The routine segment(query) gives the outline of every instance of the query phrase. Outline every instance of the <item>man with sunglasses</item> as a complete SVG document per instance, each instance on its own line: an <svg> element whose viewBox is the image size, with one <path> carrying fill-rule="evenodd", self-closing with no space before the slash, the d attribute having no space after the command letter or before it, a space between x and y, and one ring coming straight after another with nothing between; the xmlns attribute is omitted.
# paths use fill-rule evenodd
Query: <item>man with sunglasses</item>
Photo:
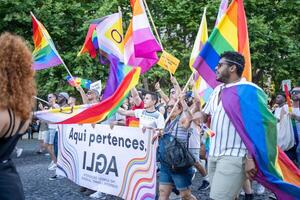
<svg viewBox="0 0 300 200"><path fill-rule="evenodd" d="M57 166L56 163L56 157L54 151L54 139L57 127L57 125L52 124L48 124L48 131L45 132L44 137L44 142L47 150L50 155L51 161L51 162L48 167L48 170L55 170ZM57 103L57 98L56 94L52 93L50 93L47 98L48 100L48 104L50 108L51 109L55 109L59 108L59 105ZM42 106L42 104L40 104L39 107L41 110L45 110L45 107Z"/></svg>
<svg viewBox="0 0 300 200"><path fill-rule="evenodd" d="M223 83L216 87L210 97L208 102L201 113L202 115L202 122L206 122L209 116L211 116L211 129L216 135L210 138L210 146L208 160L208 174L211 185L210 198L215 199L231 200L236 198L246 178L246 173L251 176L255 176L256 170L254 161L250 156L246 160L247 149L240 136L224 109L220 96L222 89L236 85L243 81L242 78L242 74L245 63L244 57L237 52L225 52L221 55L221 59L216 67L216 80ZM253 194L248 194L245 199L253 199Z"/></svg>

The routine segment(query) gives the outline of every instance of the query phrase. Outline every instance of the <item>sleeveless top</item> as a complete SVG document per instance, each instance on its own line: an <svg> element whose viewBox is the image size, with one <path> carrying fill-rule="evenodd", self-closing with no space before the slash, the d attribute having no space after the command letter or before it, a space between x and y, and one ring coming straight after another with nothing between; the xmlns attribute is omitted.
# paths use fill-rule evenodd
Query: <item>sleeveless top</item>
<svg viewBox="0 0 300 200"><path fill-rule="evenodd" d="M17 130L14 133L15 125L16 127L15 115L11 109L8 109L9 119L10 117L8 129L5 134L1 137L0 138L0 162L2 161L9 160L12 153L19 139L24 133L20 134L19 131L21 130L25 123L24 121L21 121Z"/></svg>

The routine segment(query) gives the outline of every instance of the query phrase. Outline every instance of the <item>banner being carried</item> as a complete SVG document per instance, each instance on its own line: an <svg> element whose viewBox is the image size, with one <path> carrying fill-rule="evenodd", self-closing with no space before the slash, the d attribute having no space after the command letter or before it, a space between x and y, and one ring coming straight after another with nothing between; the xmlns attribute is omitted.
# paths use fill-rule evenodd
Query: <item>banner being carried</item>
<svg viewBox="0 0 300 200"><path fill-rule="evenodd" d="M136 128L115 126L113 130L107 125L101 125L97 124L95 128L88 124L80 126L78 125L59 125L59 149L57 174L64 176L79 185L93 190L102 192L120 197L124 199L155 199L156 181L156 143L152 144L153 133L149 131L143 134L142 129Z"/></svg>

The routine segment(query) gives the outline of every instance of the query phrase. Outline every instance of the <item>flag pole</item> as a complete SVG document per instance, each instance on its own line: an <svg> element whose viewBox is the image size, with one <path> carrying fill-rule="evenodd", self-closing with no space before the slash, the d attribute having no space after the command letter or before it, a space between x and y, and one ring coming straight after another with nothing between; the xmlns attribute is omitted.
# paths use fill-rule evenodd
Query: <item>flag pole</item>
<svg viewBox="0 0 300 200"><path fill-rule="evenodd" d="M36 96L34 96L34 98L45 103L49 105L50 104L46 101Z"/></svg>
<svg viewBox="0 0 300 200"><path fill-rule="evenodd" d="M146 0L143 0L144 4L145 4L146 10L147 11L152 25L157 38L159 43L162 48L163 52L164 50L164 48L162 44L161 39L158 33L157 29L155 25L150 11L147 4ZM172 74L168 66L167 65L168 72L169 70L170 77L172 77Z"/></svg>
<svg viewBox="0 0 300 200"><path fill-rule="evenodd" d="M180 96L179 96L175 104L174 105L174 106L168 116L166 120L165 119L165 123L169 121L171 115L174 111L176 107L180 100ZM181 92L181 93L186 91L186 90L194 75L195 71L193 71L193 72L189 78L186 84Z"/></svg>

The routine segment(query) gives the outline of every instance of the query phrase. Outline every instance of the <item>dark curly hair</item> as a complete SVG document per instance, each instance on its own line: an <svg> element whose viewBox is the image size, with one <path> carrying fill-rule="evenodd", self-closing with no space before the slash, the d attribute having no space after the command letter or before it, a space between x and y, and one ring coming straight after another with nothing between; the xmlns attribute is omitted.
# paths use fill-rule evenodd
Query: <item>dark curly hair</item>
<svg viewBox="0 0 300 200"><path fill-rule="evenodd" d="M236 65L237 69L237 74L240 78L241 77L244 69L245 64L245 60L243 55L237 52L231 51L227 51L223 53L222 53L220 57L223 58L225 58L227 62L228 62L232 65Z"/></svg>
<svg viewBox="0 0 300 200"><path fill-rule="evenodd" d="M9 33L5 32L0 35L0 91L0 108L5 109L11 108L13 112L23 120L29 119L34 103L33 97L36 93L35 83L34 78L34 71L32 68L32 56L31 52L27 46L24 39L19 36Z"/></svg>

